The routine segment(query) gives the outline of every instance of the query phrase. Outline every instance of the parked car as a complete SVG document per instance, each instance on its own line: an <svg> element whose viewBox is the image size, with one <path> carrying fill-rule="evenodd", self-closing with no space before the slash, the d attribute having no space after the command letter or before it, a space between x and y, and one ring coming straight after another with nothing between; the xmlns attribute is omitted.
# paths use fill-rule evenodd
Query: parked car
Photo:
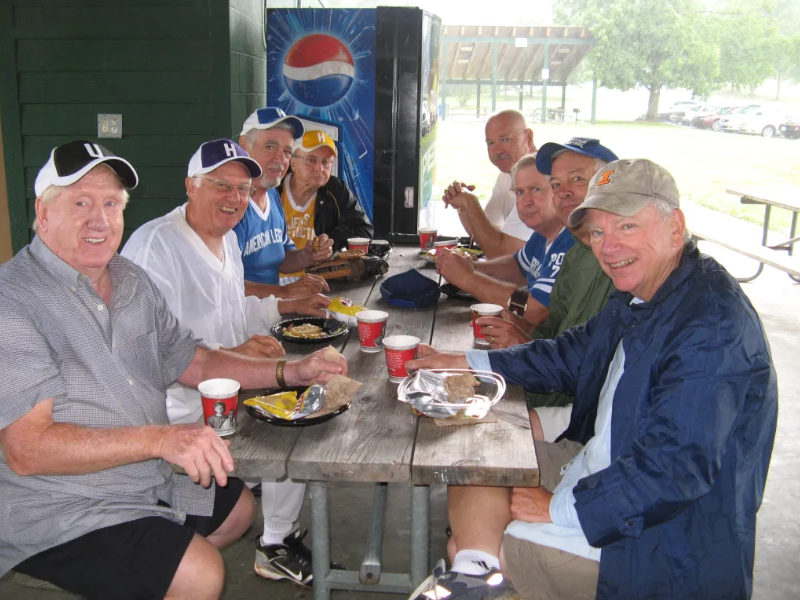
<svg viewBox="0 0 800 600"><path fill-rule="evenodd" d="M687 107L679 122L683 125L691 125L694 117L707 116L717 113L720 109L720 107L703 104Z"/></svg>
<svg viewBox="0 0 800 600"><path fill-rule="evenodd" d="M787 117L780 125L779 129L783 136L789 139L800 139L800 117Z"/></svg>
<svg viewBox="0 0 800 600"><path fill-rule="evenodd" d="M727 107L723 107L713 114L696 116L692 120L691 125L695 127L703 129L710 128L715 131L719 131L719 121L723 116L728 115L741 108L740 106L731 106Z"/></svg>
<svg viewBox="0 0 800 600"><path fill-rule="evenodd" d="M724 117L720 119L720 129L724 131L732 131L744 133L759 134L765 137L772 137L779 131L779 127L784 117L780 112L758 105L752 105L739 110L728 117Z"/></svg>
<svg viewBox="0 0 800 600"><path fill-rule="evenodd" d="M678 123L684 115L687 109L700 104L698 101L679 101L672 104L664 110L659 112L657 116L659 121L668 121L674 123Z"/></svg>

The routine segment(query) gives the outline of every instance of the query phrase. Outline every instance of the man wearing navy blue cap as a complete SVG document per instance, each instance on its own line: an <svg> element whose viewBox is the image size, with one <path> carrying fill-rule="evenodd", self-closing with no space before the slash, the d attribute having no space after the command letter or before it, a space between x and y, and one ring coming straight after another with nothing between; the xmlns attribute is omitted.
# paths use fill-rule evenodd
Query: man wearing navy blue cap
<svg viewBox="0 0 800 600"><path fill-rule="evenodd" d="M297 117L286 115L281 108L267 107L256 110L246 119L238 142L262 168L262 176L253 180L254 190L245 214L234 230L238 238L245 270L246 294L262 298L270 295L286 298L294 298L329 290L327 283L317 275L305 275L291 284L279 286L279 272L290 273L302 271L309 266L328 259L332 254L333 241L323 234L319 236L318 251L311 243L299 251L289 236L285 215L277 188L288 171L290 159L293 153L294 141L304 134L304 126Z"/></svg>

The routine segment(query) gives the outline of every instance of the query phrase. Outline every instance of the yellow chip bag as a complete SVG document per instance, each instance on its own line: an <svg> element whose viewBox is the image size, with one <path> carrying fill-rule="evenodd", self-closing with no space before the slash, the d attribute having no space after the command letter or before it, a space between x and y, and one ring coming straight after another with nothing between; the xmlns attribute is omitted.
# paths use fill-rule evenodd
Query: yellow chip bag
<svg viewBox="0 0 800 600"><path fill-rule="evenodd" d="M245 405L252 406L258 408L282 419L288 420L292 420L297 411L300 402L296 391L290 392L283 392L266 396L258 396L244 401Z"/></svg>
<svg viewBox="0 0 800 600"><path fill-rule="evenodd" d="M357 326L357 320L355 315L359 312L366 310L364 306L356 304L352 301L346 298L338 297L332 300L327 309L332 318L345 323L351 326Z"/></svg>

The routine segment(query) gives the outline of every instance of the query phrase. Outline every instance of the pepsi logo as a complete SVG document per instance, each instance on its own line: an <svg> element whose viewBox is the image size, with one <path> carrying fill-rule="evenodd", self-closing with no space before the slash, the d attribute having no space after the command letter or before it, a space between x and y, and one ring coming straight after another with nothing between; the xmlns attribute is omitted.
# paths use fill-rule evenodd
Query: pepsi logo
<svg viewBox="0 0 800 600"><path fill-rule="evenodd" d="M300 39L290 48L284 60L283 69L284 80L289 91L299 101L312 107L323 107L335 104L347 94L353 82L355 70L352 56L347 47L339 40L331 36L323 34L311 34Z"/></svg>

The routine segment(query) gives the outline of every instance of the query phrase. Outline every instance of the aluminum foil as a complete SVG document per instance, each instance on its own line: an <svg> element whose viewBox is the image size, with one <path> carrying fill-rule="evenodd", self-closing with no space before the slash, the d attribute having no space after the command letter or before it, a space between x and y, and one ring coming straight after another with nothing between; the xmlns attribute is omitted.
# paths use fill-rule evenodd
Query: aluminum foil
<svg viewBox="0 0 800 600"><path fill-rule="evenodd" d="M405 389L404 400L411 404L416 410L425 415L434 418L446 418L454 416L461 410L465 416L477 419L484 417L491 410L492 401L486 396L477 394L469 398L460 398L457 403L451 402L444 386L444 375L425 370L419 370ZM464 408L465 404L470 405Z"/></svg>
<svg viewBox="0 0 800 600"><path fill-rule="evenodd" d="M252 406L259 412L267 416L276 417L286 420L297 420L308 416L320 411L323 407L326 395L326 389L321 385L315 384L310 387L296 400L291 400L290 395L296 396L296 392L283 392L267 396L261 396L246 400L245 404Z"/></svg>

